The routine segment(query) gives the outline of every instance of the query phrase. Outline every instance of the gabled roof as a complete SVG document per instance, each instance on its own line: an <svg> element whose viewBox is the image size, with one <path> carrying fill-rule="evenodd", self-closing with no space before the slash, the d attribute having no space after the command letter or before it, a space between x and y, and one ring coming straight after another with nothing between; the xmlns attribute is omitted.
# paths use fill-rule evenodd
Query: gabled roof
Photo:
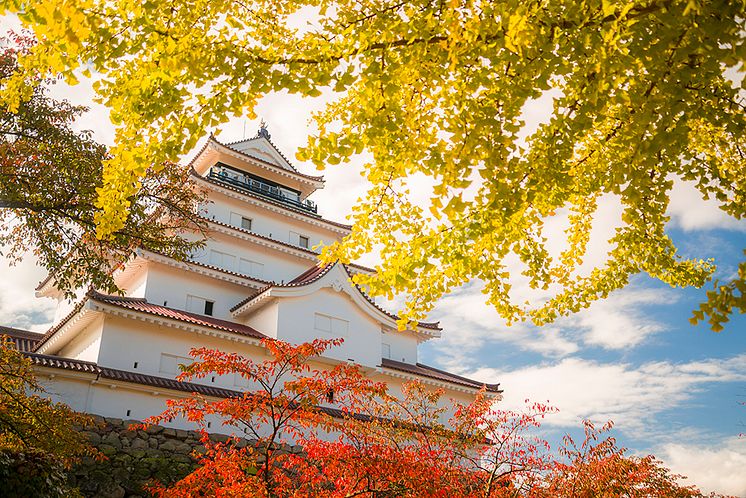
<svg viewBox="0 0 746 498"><path fill-rule="evenodd" d="M281 294L283 289L290 289L310 286L327 276L337 267L341 268L344 283L338 278L330 284L340 291L345 284L354 290L349 294L354 298L355 295L359 296L371 307L390 321L397 321L399 317L381 307L372 299L357 285L352 283L350 271L345 265L338 263L324 265L315 265L287 283L281 284L273 283L259 290L233 306L230 310L235 316L239 316L252 307L259 305L261 301L273 294ZM417 327L418 331L431 335L437 335L441 329L437 322L418 322Z"/></svg>
<svg viewBox="0 0 746 498"><path fill-rule="evenodd" d="M188 164L194 166L206 150L211 146L214 148L223 148L224 150L232 152L257 163L266 168L281 173L286 176L293 177L298 179L316 185L318 189L323 186L324 181L323 176L314 176L298 172L286 159L287 167L281 165L276 162L266 160L246 153L246 151L236 147L236 144L244 142L224 143L219 141L215 136L211 134L202 149L200 149L194 157ZM267 143L284 158L284 157L268 139ZM261 140L266 140L262 137Z"/></svg>
<svg viewBox="0 0 746 498"><path fill-rule="evenodd" d="M25 352L32 351L41 340L44 334L42 334L10 327L0 326L0 336L8 336L18 351Z"/></svg>
<svg viewBox="0 0 746 498"><path fill-rule="evenodd" d="M105 295L94 292L89 294L91 299L104 303L128 309L134 311L145 313L196 325L216 329L258 339L267 338L264 334L249 326L220 319L205 315L198 314L158 305L147 302L144 298L133 298Z"/></svg>
<svg viewBox="0 0 746 498"><path fill-rule="evenodd" d="M434 379L457 384L477 389L485 388L487 392L496 393L502 393L503 391L499 389L499 384L487 384L460 376L419 363L414 364L410 364L389 359L382 359L381 367L385 368Z"/></svg>
<svg viewBox="0 0 746 498"><path fill-rule="evenodd" d="M85 310L85 305L91 301L114 306L136 312L143 313L167 319L179 321L200 327L204 327L231 333L254 339L262 339L268 337L252 327L242 324L207 316L149 303L143 298L137 298L106 295L90 290L86 295L72 310L67 316L45 333L33 350L38 351L55 333L61 329L77 315Z"/></svg>
<svg viewBox="0 0 746 498"><path fill-rule="evenodd" d="M172 379L114 369L100 366L96 363L62 357L32 353L27 353L27 357L31 360L33 364L41 367L62 369L72 371L95 374L99 378L145 385L170 390L199 393L204 395L225 398L243 395L240 392L216 387L187 382L182 382Z"/></svg>
<svg viewBox="0 0 746 498"><path fill-rule="evenodd" d="M298 172L289 160L272 141L270 135L265 126L262 126L258 132L254 137L224 144L226 146L253 157L251 149L255 148L259 150L265 149L280 166L293 171ZM263 158L256 158L261 160Z"/></svg>

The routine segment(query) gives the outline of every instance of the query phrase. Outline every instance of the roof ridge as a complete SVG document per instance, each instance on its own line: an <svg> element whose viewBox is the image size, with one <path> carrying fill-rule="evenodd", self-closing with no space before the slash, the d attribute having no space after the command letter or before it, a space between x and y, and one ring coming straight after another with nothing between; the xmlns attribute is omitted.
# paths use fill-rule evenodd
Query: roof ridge
<svg viewBox="0 0 746 498"><path fill-rule="evenodd" d="M103 302L109 304L126 308L135 311L162 317L168 319L190 323L194 325L202 326L239 334L260 339L269 337L254 328L244 324L218 318L160 305L148 302L145 299L124 301L113 299L109 296L99 294L99 296L92 296L92 298ZM130 307L126 304L139 304L147 306Z"/></svg>
<svg viewBox="0 0 746 498"><path fill-rule="evenodd" d="M261 162L270 166L281 169L281 170L295 174L310 180L319 181L324 182L323 175L319 176L309 175L301 172L297 170L291 165L292 170L288 170L270 162L246 153L246 152L236 149L229 144L221 142L216 137L212 136L210 138L220 145L245 156ZM268 140L274 149L290 164L290 163L285 157L270 140Z"/></svg>
<svg viewBox="0 0 746 498"><path fill-rule="evenodd" d="M220 142L224 145L229 146L235 145L241 143L259 139L264 138L273 148L285 161L290 167L294 171L300 173L297 169L285 155L274 143L270 138L263 135L258 132L254 137L237 141L224 143ZM261 159L260 157L256 159Z"/></svg>
<svg viewBox="0 0 746 498"><path fill-rule="evenodd" d="M43 337L44 333L39 332L35 332L23 329L20 329L13 327L4 326L0 325L0 335L16 336L30 339L34 339Z"/></svg>

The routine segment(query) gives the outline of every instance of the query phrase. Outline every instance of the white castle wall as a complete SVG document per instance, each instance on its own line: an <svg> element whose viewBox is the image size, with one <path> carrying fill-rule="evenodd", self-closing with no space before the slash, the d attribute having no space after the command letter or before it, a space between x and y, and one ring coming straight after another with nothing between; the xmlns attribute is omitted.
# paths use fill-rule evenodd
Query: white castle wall
<svg viewBox="0 0 746 498"><path fill-rule="evenodd" d="M341 235L335 231L311 224L312 219L301 215L301 219L282 215L276 212L259 206L249 205L244 201L229 197L219 192L211 192L211 197L212 202L204 207L205 216L209 219L232 225L238 225L235 216L231 218L231 213L242 215L252 220L252 226L251 231L287 243L298 244L297 236L291 236L291 232L310 237L309 249L323 241L327 245L341 239Z"/></svg>

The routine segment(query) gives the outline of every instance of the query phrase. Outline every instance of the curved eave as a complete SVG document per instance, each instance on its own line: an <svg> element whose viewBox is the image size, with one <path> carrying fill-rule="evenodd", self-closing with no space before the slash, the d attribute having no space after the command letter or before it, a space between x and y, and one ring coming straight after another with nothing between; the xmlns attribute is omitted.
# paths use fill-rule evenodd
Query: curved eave
<svg viewBox="0 0 746 498"><path fill-rule="evenodd" d="M231 309L232 317L238 318L269 303L275 298L299 297L312 294L324 288L329 287L339 292L344 291L360 308L377 321L392 329L396 329L396 316L386 312L374 303L355 285L350 282L347 270L342 268L335 277L333 270L342 265L336 263L325 268L309 280L286 284L272 284L240 302ZM406 331L415 334L420 342L441 336L441 328L434 328L427 324L429 326L419 326Z"/></svg>
<svg viewBox="0 0 746 498"><path fill-rule="evenodd" d="M382 368L381 371L382 374L392 378L396 378L405 381L419 381L425 384L440 388L448 389L473 395L480 391L483 387L471 386L467 386L459 383L440 380L387 368ZM486 396L497 401L502 400L502 391L485 391Z"/></svg>
<svg viewBox="0 0 746 498"><path fill-rule="evenodd" d="M260 279L236 272L223 269L213 265L191 261L180 261L167 256L140 249L137 249L138 256L146 260L162 264L174 268L191 272L224 281L258 289L265 287L272 282L266 280Z"/></svg>

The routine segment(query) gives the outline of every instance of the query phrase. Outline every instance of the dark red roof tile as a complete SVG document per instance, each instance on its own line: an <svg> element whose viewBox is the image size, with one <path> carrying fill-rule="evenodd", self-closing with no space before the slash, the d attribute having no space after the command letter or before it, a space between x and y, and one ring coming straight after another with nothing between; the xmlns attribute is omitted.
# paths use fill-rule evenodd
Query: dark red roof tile
<svg viewBox="0 0 746 498"><path fill-rule="evenodd" d="M389 359L383 359L381 365L382 367L443 381L477 389L485 387L488 392L500 393L502 392L499 388L499 384L486 384L425 365L420 363L414 364L410 364Z"/></svg>
<svg viewBox="0 0 746 498"><path fill-rule="evenodd" d="M249 337L260 339L267 338L264 334L249 326L216 318L149 303L145 299L139 298L131 298L105 295L94 292L90 294L91 299L108 304L128 309L134 311L146 313L166 318L233 333Z"/></svg>

